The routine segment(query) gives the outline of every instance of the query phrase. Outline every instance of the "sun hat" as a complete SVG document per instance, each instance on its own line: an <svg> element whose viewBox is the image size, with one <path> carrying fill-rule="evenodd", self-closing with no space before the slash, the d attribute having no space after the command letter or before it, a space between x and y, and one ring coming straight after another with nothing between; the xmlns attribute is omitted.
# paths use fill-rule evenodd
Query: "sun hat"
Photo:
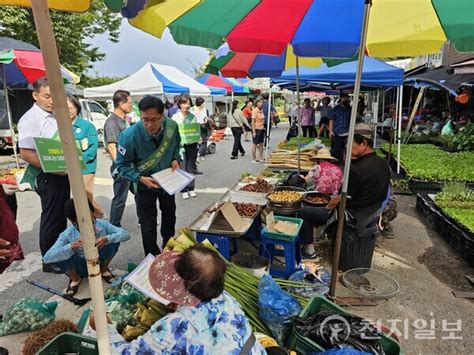
<svg viewBox="0 0 474 355"><path fill-rule="evenodd" d="M318 150L315 156L310 158L311 161L324 160L328 160L337 161L337 159L332 156L328 148L322 148Z"/></svg>
<svg viewBox="0 0 474 355"><path fill-rule="evenodd" d="M155 292L167 301L180 305L190 306L194 306L201 302L200 300L189 292L186 287L185 282L177 272L174 265L182 253L181 252L167 251L157 256L151 264L148 275L150 283Z"/></svg>
<svg viewBox="0 0 474 355"><path fill-rule="evenodd" d="M370 126L364 123L357 123L355 126L354 134L358 134L368 139L373 139L374 132ZM348 136L348 132L346 133L339 135L341 136Z"/></svg>

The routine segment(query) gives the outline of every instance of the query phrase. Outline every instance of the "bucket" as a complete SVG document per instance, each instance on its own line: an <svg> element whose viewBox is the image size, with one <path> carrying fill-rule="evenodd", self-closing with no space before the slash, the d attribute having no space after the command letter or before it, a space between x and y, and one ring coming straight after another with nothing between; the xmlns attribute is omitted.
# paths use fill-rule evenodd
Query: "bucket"
<svg viewBox="0 0 474 355"><path fill-rule="evenodd" d="M245 269L249 272L255 276L260 278L264 275L269 273L270 262L268 258L251 253L238 253L231 257L231 261L235 264Z"/></svg>

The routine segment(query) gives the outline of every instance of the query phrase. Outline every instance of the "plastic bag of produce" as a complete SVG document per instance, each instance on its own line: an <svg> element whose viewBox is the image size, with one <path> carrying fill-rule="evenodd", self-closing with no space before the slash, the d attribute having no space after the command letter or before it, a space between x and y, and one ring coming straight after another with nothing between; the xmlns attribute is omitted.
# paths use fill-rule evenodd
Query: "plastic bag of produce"
<svg viewBox="0 0 474 355"><path fill-rule="evenodd" d="M42 300L31 298L22 298L6 311L0 324L0 336L18 333L26 331L32 331L43 328L55 319L55 311L58 305L58 301L44 302Z"/></svg>
<svg viewBox="0 0 474 355"><path fill-rule="evenodd" d="M328 286L331 276L329 272L325 270L318 270L318 273L316 275L306 270L296 272L289 277L289 280L294 281L300 282L308 284L308 287L298 287L292 288L288 291L309 298L317 294L325 296L329 293L329 288Z"/></svg>
<svg viewBox="0 0 474 355"><path fill-rule="evenodd" d="M258 286L259 290L259 304L260 308L259 313L261 318L265 322L280 345L285 345L287 339L291 331L293 318L297 316L301 311L301 307L297 300L283 291L277 283L268 275L264 275L261 279Z"/></svg>
<svg viewBox="0 0 474 355"><path fill-rule="evenodd" d="M321 311L306 318L296 318L295 323L295 329L301 335L309 338L324 348L350 348L377 355L384 355L385 353L381 345L382 333L378 330L366 320L356 316L340 314L329 311Z"/></svg>

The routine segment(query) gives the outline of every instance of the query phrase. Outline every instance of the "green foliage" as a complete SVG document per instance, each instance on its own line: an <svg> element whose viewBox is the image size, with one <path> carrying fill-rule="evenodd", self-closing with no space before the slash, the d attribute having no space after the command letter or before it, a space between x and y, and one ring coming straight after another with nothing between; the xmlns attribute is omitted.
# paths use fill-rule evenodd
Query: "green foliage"
<svg viewBox="0 0 474 355"><path fill-rule="evenodd" d="M455 208L445 207L447 208L442 208L442 211L448 216L452 218L467 228L470 232L474 232L474 209L472 208Z"/></svg>
<svg viewBox="0 0 474 355"><path fill-rule="evenodd" d="M85 87L94 87L112 84L120 80L124 79L124 77L109 77L103 76L105 77L95 76L84 76L81 80L80 86Z"/></svg>
<svg viewBox="0 0 474 355"><path fill-rule="evenodd" d="M121 19L119 15L113 14L106 8L102 0L92 0L90 11L83 13L68 13L57 11L51 11L51 19L53 28L55 35L61 62L64 66L78 75L82 75L87 69L91 68L91 64L104 59L105 53L100 52L99 48L88 43L93 38L98 35L107 34L110 41L114 42L118 42ZM27 42L39 47L39 45L31 9L6 6L0 6L0 36L10 37Z"/></svg>
<svg viewBox="0 0 474 355"><path fill-rule="evenodd" d="M450 153L442 150L432 145L426 144L420 144L418 145L402 145L401 150L401 163L409 176L414 178L432 181L451 181L453 180L474 182L474 151L454 153ZM388 150L388 145L386 144L383 149Z"/></svg>
<svg viewBox="0 0 474 355"><path fill-rule="evenodd" d="M465 128L461 130L453 137L452 144L460 151L470 151L474 150L474 123L469 123Z"/></svg>

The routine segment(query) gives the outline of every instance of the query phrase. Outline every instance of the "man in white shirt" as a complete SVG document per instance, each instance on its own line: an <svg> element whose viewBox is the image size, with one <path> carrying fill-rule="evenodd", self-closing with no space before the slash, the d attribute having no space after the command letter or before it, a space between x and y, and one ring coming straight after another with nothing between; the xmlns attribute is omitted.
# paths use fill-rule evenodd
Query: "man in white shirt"
<svg viewBox="0 0 474 355"><path fill-rule="evenodd" d="M51 138L57 134L57 123L53 113L53 103L47 78L44 77L37 80L33 85L33 97L36 103L21 118L18 125L20 154L23 160L29 163L35 170L37 175L35 185L36 191L40 197L42 209L39 234L40 240L40 247L42 255L46 253L56 241L61 233L67 228L67 221L64 212L66 203L70 197L70 187L67 175L63 173L52 174L41 171L41 166L34 143L34 137ZM60 273L60 270L53 266L43 264L43 272L49 272Z"/></svg>

